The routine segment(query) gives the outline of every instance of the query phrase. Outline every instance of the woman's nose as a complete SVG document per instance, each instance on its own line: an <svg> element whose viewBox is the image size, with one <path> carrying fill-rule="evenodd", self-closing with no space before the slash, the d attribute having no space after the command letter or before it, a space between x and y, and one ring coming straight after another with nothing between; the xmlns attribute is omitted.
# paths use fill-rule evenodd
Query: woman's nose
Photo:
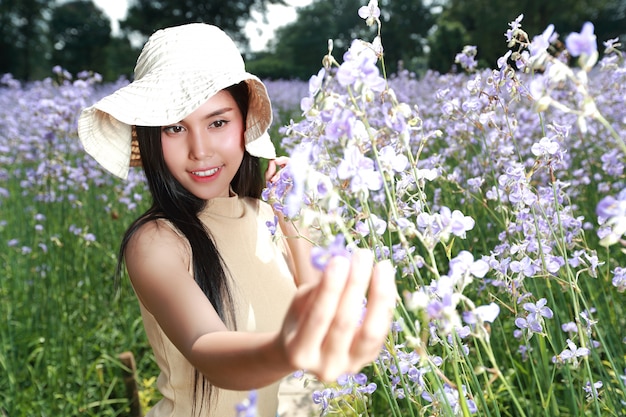
<svg viewBox="0 0 626 417"><path fill-rule="evenodd" d="M201 132L192 131L189 138L190 142L189 146L190 156L191 159L196 159L196 160L205 158L211 155L212 152L209 139L206 135Z"/></svg>

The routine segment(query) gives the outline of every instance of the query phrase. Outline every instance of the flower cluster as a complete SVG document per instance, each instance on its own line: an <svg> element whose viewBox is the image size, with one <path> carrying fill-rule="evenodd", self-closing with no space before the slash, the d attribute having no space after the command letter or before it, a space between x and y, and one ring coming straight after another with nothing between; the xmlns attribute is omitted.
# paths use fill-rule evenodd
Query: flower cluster
<svg viewBox="0 0 626 417"><path fill-rule="evenodd" d="M522 29L523 16L519 16L505 33L509 49L490 71L476 68L477 46L467 46L455 58L466 74L424 74L421 80L405 71L384 79L377 67L382 47L378 36L373 43L356 39L339 64L330 54L324 59L325 67L308 81L308 94L301 102L302 118L282 128L283 145L297 162L285 172L285 181L267 189L268 199L290 216L299 217L320 231L314 262L320 265L329 257L355 246L372 248L379 259L391 259L398 271L398 284L404 295L395 326L371 373L378 378L376 395L381 386L399 408L417 404L447 415L475 414L491 406L474 400L486 389L477 380L464 377L463 369L479 369L511 395L506 401L521 415L526 414L498 364L502 346L510 347L510 333L520 342L518 348L506 351L537 362L552 363L555 375L595 387L603 365L596 361L593 376L579 364L594 361L593 349L608 349L600 339L596 296L588 293L608 280L604 264L584 234L594 226L586 217L590 186L601 192L623 188L623 135L608 120L621 120L619 113L609 119L598 110L621 100L613 87L626 81L613 52L604 57L600 66L614 71L609 74L591 72L599 57L592 23L565 38L565 50L553 47L560 38L553 25L532 39ZM604 199L597 207L602 243L617 243L625 232L620 205L626 198L620 195ZM325 411L348 401L341 392L331 388L316 393L316 400ZM380 25L378 3L373 1L358 11L368 25ZM626 288L623 267L614 266L612 284L620 292ZM612 140L615 146L593 146L594 160L588 156L588 135L599 141ZM534 385L545 384L536 372ZM608 400L591 394L591 402Z"/></svg>

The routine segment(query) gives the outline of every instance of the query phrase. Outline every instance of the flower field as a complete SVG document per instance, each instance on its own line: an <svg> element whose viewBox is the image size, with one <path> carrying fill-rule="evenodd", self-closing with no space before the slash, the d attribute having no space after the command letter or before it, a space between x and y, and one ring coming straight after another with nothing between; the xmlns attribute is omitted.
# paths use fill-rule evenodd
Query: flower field
<svg viewBox="0 0 626 417"><path fill-rule="evenodd" d="M626 416L626 260L623 237L626 230L626 110L626 65L616 42L606 41L600 61L592 26L561 40L565 47L555 50L557 35L551 27L536 36L523 33L521 18L509 24L501 58L493 70L477 70L474 58L480 46L458 51L458 73L395 74L385 78L380 70L384 41L377 37L372 43L356 40L345 57L325 57L325 67L308 82L267 81L275 109L274 138L292 159L274 188L265 191L265 198L288 216L314 225L319 248L312 259L321 268L330 255L348 254L354 246L373 248L379 259L391 259L397 269L397 283L401 296L390 336L377 361L358 375L348 375L312 395L322 414L356 416ZM75 123L80 110L128 81L102 85L97 74L71 75L56 67L50 79L23 85L6 74L0 81L0 233L2 278L0 288L0 416L127 416L129 411L118 354L129 349L136 356L143 403L155 400L154 377L157 372L143 332L139 311L128 282L115 283L114 276L118 246L126 226L148 206L148 197L140 170L132 170L126 182L115 180L84 154L78 142ZM368 24L379 24L374 8L361 12Z"/></svg>

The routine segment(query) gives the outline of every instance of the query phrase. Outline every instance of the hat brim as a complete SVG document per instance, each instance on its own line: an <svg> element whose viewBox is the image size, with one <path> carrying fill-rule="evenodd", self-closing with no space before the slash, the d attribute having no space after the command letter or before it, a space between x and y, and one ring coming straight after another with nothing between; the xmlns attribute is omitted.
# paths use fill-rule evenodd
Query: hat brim
<svg viewBox="0 0 626 417"><path fill-rule="evenodd" d="M131 144L132 126L163 126L179 122L222 89L243 81L247 82L249 89L249 104L246 121L245 142L246 150L252 155L273 160L276 156L275 149L267 131L272 121L271 105L265 85L255 76L246 72L227 72L222 74L195 72L191 78L188 73L170 71L163 73L156 71L121 88L82 112L78 121L78 132L85 151L111 173L121 178L127 178L131 159Z"/></svg>

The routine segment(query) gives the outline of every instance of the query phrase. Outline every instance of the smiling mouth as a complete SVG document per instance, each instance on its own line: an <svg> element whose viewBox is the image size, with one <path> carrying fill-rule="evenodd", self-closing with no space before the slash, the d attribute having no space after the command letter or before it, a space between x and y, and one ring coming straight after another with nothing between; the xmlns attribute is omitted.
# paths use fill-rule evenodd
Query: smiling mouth
<svg viewBox="0 0 626 417"><path fill-rule="evenodd" d="M207 177L211 176L215 174L219 171L219 168L214 168L212 169L211 169L203 171L192 171L192 174L199 177Z"/></svg>

